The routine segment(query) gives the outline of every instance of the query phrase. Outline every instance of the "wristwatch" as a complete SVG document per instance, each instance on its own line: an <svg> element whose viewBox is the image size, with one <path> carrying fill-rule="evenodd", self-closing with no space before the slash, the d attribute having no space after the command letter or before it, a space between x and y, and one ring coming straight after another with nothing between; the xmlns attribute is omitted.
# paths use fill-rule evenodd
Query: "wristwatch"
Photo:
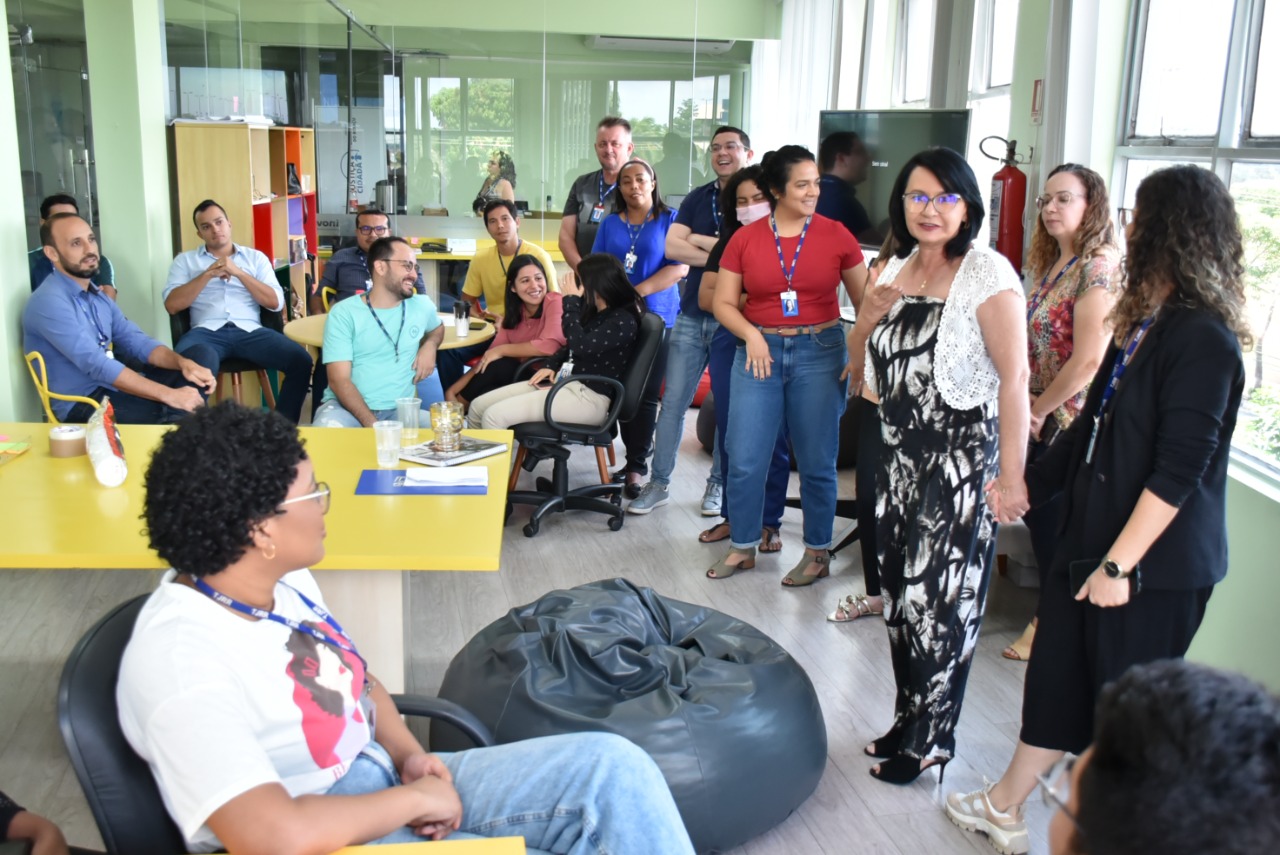
<svg viewBox="0 0 1280 855"><path fill-rule="evenodd" d="M1129 577L1131 571L1127 571L1116 562L1107 556L1102 563L1102 569L1107 576L1113 579L1123 579Z"/></svg>

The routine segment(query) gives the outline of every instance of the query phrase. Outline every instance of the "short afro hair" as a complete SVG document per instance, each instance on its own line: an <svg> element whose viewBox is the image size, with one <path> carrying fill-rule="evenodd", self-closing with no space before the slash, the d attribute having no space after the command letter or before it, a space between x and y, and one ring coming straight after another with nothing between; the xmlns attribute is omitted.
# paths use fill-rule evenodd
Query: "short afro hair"
<svg viewBox="0 0 1280 855"><path fill-rule="evenodd" d="M175 430L163 435L145 474L144 518L151 546L172 568L198 578L216 574L240 559L251 546L253 528L276 513L297 475L299 463L307 457L295 426L278 413L252 410L228 401L212 407L201 407L181 421Z"/></svg>

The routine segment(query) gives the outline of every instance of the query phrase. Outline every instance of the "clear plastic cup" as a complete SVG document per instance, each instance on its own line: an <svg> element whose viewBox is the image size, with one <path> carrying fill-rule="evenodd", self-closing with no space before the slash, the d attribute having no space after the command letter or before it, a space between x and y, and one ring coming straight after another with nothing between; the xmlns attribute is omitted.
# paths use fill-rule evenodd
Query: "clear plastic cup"
<svg viewBox="0 0 1280 855"><path fill-rule="evenodd" d="M414 397L396 399L397 419L402 423L402 441L410 445L415 444L418 438L421 406L421 399Z"/></svg>
<svg viewBox="0 0 1280 855"><path fill-rule="evenodd" d="M403 427L401 422L397 420L376 421L373 426L375 436L377 455L378 468L391 469L398 466Z"/></svg>

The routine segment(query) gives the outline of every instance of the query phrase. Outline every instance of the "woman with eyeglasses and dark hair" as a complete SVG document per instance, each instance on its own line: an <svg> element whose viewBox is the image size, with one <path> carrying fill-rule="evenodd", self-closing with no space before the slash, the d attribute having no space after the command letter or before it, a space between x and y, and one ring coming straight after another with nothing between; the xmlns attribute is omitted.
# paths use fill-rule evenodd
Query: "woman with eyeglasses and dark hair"
<svg viewBox="0 0 1280 855"><path fill-rule="evenodd" d="M878 397L882 440L876 484L877 550L896 692L892 727L864 751L882 761L871 768L872 776L892 784L908 784L933 765L943 768L955 754L955 731L979 630L995 548L996 521L983 499L984 485L996 478L1008 513L1026 510L1022 477L1027 433L1027 356L1021 283L1005 257L974 243L986 213L974 174L961 155L947 148L931 148L912 157L901 170L890 197L890 222L897 249L866 291L851 338L851 370L864 370L864 380Z"/></svg>
<svg viewBox="0 0 1280 855"><path fill-rule="evenodd" d="M634 157L620 168L615 196L615 212L604 219L596 233L592 252L609 254L621 261L627 277L650 311L662 316L666 328L637 412L631 420L620 425L618 429L626 448L626 465L614 475L614 480L624 482L624 493L630 500L638 497L648 471L648 459L651 454L662 386L665 376L670 336L680 305L679 281L688 273L688 266L671 260L665 256L666 236L675 219L675 212L662 202L657 177L651 164Z"/></svg>
<svg viewBox="0 0 1280 855"><path fill-rule="evenodd" d="M1079 164L1069 163L1053 168L1036 203L1039 210L1033 232L1027 266L1032 285L1027 304L1028 346L1031 372L1030 387L1031 420L1028 465L1033 464L1078 414L1091 380L1105 352L1110 332L1106 319L1117 299L1119 255L1111 220L1109 196L1101 175ZM1060 501L1056 500L1023 515L1041 574L1047 569L1052 558ZM1003 651L1004 658L1026 662L1030 654L1036 624L1032 621L1019 639Z"/></svg>
<svg viewBox="0 0 1280 855"><path fill-rule="evenodd" d="M503 317L494 338L481 357L479 364L465 374L446 391L446 399L466 404L478 397L512 382L519 367L526 359L553 355L566 343L562 327L562 295L549 289L547 273L541 262L532 255L517 255L508 266Z"/></svg>
<svg viewBox="0 0 1280 855"><path fill-rule="evenodd" d="M1163 855L1249 855L1280 850L1280 699L1244 676L1178 660L1167 660L1133 667L1103 690L1098 703L1092 744L1078 758L1068 755L1038 780L1047 802L1056 808L1048 832L1051 855L1111 855L1115 853L1159 853Z"/></svg>
<svg viewBox="0 0 1280 855"><path fill-rule="evenodd" d="M170 567L139 614L121 664L117 693L121 727L131 746L150 767L166 807L193 852L331 852L350 844L523 835L531 851L645 853L694 851L661 773L646 753L611 733L556 736L444 755L427 754L398 714L389 694L367 670L357 645L327 606L309 568L323 558L329 487L319 481L295 428L279 415L227 404L201 409L162 437L145 475L144 516L151 545Z"/></svg>
<svg viewBox="0 0 1280 855"><path fill-rule="evenodd" d="M622 380L635 349L641 315L646 311L645 304L628 279L621 263L611 255L592 253L580 261L577 274L568 271L560 281L563 305L562 327L565 343L551 359L550 367L540 369L526 382L514 382L472 400L467 416L470 428L505 429L513 425L544 420L546 399L560 371L569 365L573 374L595 374ZM552 416L562 423L595 424L603 422L611 404L614 388L598 381L586 380L565 385L552 402Z"/></svg>
<svg viewBox="0 0 1280 855"><path fill-rule="evenodd" d="M1035 652L1027 666L1020 737L1008 768L997 782L975 792L949 795L945 810L963 829L983 831L1000 852L1026 852L1028 843L1022 804L1035 788L1037 778L1066 752L1083 752L1094 730L1094 707L1101 688L1136 664L1184 656L1203 618L1210 595L1227 570L1225 499L1228 460L1245 378L1241 347L1252 342L1245 318L1242 239L1233 199L1220 178L1198 166L1175 166L1151 173L1137 189L1135 215L1127 237L1123 291L1109 317L1114 336L1076 420L1025 475L1033 506L1064 496L1056 549L1040 594ZM994 491L989 495L999 514L1005 496Z"/></svg>
<svg viewBox="0 0 1280 855"><path fill-rule="evenodd" d="M487 176L472 205L474 214L481 216L487 204L495 199L503 199L511 202L515 201L514 189L516 182L516 172L511 155L504 151L494 150L487 164Z"/></svg>
<svg viewBox="0 0 1280 855"><path fill-rule="evenodd" d="M728 178L721 192L721 208L724 212L720 237L708 256L697 296L700 307L705 311L713 311L715 291L723 253L733 235L741 228L770 215L770 206L761 185L762 166L753 165L741 169ZM721 325L713 335L709 350L708 368L714 404L717 436L715 445L721 473L729 472L727 434L731 404L731 371L739 340ZM781 527L790 475L790 455L786 429L780 431L771 452L765 484L761 537L758 550L764 554L782 550ZM730 538L730 502L726 493L722 496L720 514L724 520L699 534L700 543L713 543Z"/></svg>
<svg viewBox="0 0 1280 855"><path fill-rule="evenodd" d="M738 230L729 241L720 260L713 301L716 318L741 343L736 347L730 382L731 402L725 444L729 457L726 495L730 504L730 551L706 572L709 579L723 579L754 566L763 526L765 488L772 455L780 430L789 431L802 483L804 552L796 566L782 578L783 587L805 587L829 575L836 494L836 466L840 419L845 407L848 370L845 337L840 327L838 289L842 284L857 305L867 277L859 244L842 225L815 213L820 177L812 152L790 144L764 156L758 185L770 206L770 214Z"/></svg>

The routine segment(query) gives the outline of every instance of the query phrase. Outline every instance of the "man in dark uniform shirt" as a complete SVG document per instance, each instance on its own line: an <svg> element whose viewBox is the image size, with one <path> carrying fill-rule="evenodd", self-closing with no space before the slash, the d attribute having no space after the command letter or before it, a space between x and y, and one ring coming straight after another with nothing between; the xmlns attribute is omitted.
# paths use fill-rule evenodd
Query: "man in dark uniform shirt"
<svg viewBox="0 0 1280 855"><path fill-rule="evenodd" d="M590 253L599 224L613 204L612 196L621 167L630 159L634 150L631 137L631 124L624 119L608 115L598 123L594 147L601 169L578 177L572 186L564 208L558 243L559 248L566 262L575 272L582 257Z"/></svg>
<svg viewBox="0 0 1280 855"><path fill-rule="evenodd" d="M871 162L870 155L858 134L843 131L832 133L822 140L819 150L820 194L817 205L817 213L842 223L862 244L879 246L884 237L875 229L865 208L857 198L855 186L866 181Z"/></svg>

